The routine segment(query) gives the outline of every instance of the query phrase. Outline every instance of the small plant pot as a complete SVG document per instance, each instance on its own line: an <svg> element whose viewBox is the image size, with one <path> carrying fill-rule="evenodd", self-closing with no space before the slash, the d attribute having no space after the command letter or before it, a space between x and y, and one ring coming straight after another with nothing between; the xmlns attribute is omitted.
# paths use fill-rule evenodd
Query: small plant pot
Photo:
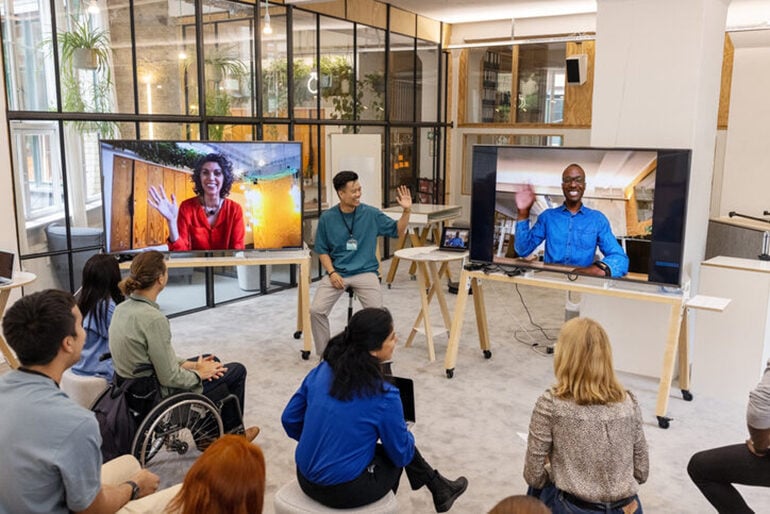
<svg viewBox="0 0 770 514"><path fill-rule="evenodd" d="M98 57L97 53L94 49L86 48L77 48L73 50L73 64L75 68L94 70L98 68Z"/></svg>

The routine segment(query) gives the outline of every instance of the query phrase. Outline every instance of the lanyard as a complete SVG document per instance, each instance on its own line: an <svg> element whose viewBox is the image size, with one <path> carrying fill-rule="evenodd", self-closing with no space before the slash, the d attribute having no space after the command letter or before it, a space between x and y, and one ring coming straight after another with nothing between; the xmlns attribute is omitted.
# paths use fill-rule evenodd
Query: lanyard
<svg viewBox="0 0 770 514"><path fill-rule="evenodd" d="M353 236L353 232L355 220L356 212L357 208L355 209L354 209L352 218L351 225L349 226L340 207L338 206L339 207L339 211L342 218L344 224L349 233L349 237L352 238Z"/></svg>

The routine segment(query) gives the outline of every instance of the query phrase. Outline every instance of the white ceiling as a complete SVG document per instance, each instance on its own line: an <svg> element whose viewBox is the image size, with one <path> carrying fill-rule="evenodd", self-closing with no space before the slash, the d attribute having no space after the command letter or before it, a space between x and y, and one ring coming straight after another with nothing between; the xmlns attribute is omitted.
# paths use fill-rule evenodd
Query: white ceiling
<svg viewBox="0 0 770 514"><path fill-rule="evenodd" d="M461 23L496 20L597 12L597 0L383 0L402 9L422 15L429 18L448 23ZM770 0L732 0L728 9L727 26L729 28L752 26L752 27L763 26L770 29Z"/></svg>

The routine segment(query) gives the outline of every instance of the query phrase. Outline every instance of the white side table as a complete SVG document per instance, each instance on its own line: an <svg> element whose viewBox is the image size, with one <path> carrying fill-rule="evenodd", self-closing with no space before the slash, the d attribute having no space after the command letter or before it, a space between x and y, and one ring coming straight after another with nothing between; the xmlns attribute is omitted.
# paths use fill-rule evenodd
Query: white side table
<svg viewBox="0 0 770 514"><path fill-rule="evenodd" d="M450 262L462 260L467 256L469 252L455 252L440 250L434 246L427 247L421 246L397 250L394 255L401 259L407 260L416 264L418 269L417 275L421 301L421 309L413 326L405 346L410 347L416 333L420 331L420 326L422 322L427 341L428 351L430 361L435 361L435 351L433 341L433 331L430 321L430 303L434 296L437 298L444 322L444 330L448 332L451 325L451 320L440 278L441 275L446 273L447 267Z"/></svg>

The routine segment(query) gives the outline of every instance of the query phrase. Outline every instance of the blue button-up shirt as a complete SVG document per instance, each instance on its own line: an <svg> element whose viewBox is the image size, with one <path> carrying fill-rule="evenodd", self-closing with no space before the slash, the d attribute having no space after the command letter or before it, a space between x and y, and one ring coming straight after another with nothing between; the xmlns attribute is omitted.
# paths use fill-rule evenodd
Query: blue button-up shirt
<svg viewBox="0 0 770 514"><path fill-rule="evenodd" d="M529 220L517 221L515 229L515 250L520 256L525 257L532 253L544 239L545 247L544 261L548 263L563 264L578 267L589 267L596 259L597 246L603 255L602 261L610 267L612 277L624 276L628 271L629 259L612 233L608 219L599 211L582 206L577 213L570 212L565 205L543 211L530 229Z"/></svg>

